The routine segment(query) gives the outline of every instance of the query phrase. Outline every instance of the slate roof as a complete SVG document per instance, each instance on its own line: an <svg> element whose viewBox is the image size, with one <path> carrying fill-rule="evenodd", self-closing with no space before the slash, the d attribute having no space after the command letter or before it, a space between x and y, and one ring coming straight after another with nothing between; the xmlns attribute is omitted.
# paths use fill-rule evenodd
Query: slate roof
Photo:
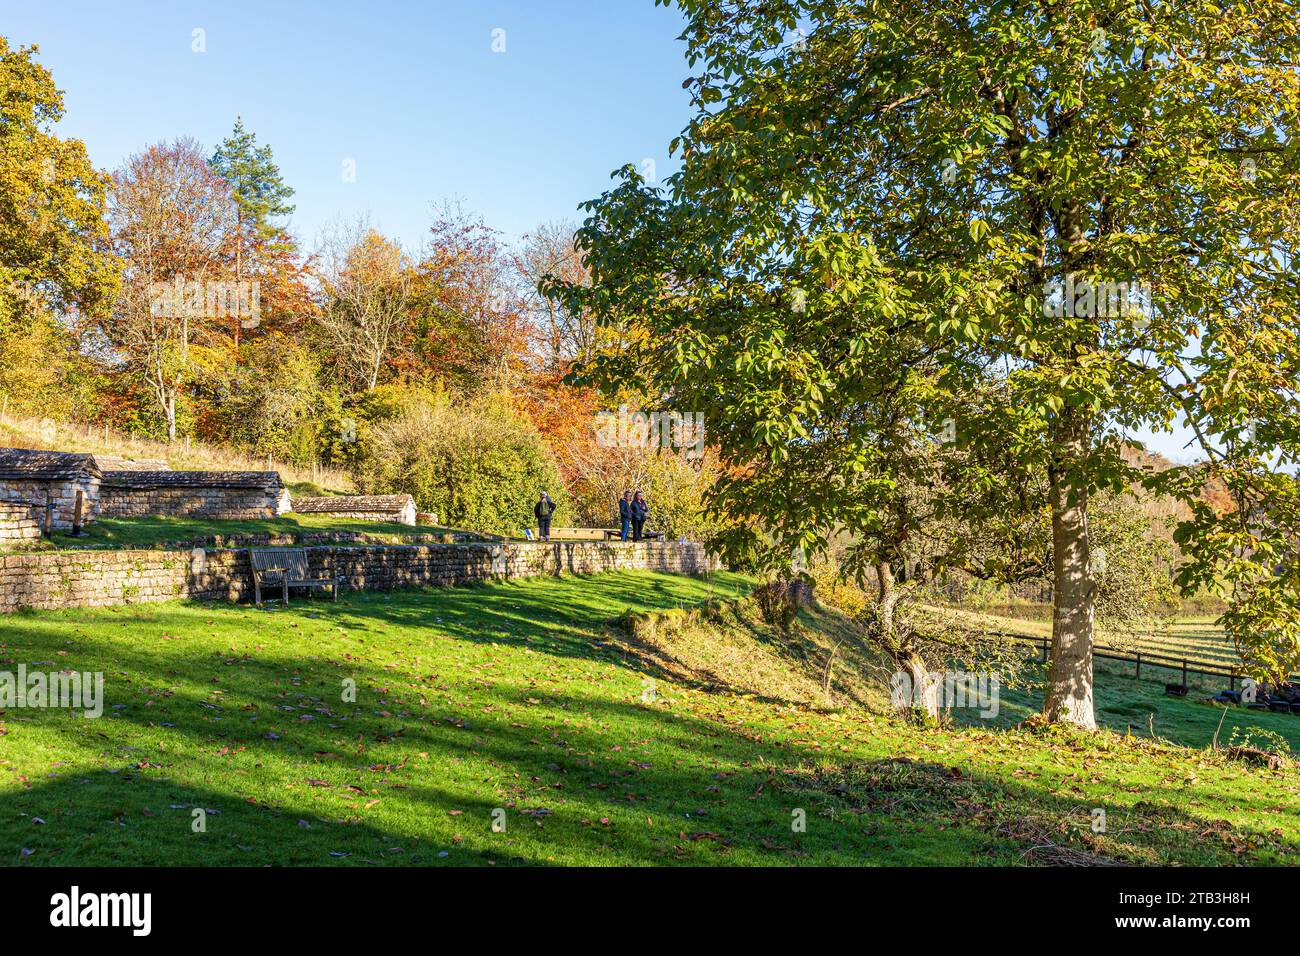
<svg viewBox="0 0 1300 956"><path fill-rule="evenodd" d="M292 498L292 511L299 513L369 513L399 512L408 507L414 508L414 501L411 495L387 495L365 496L352 495L348 496L330 496L298 497Z"/></svg>
<svg viewBox="0 0 1300 956"><path fill-rule="evenodd" d="M103 474L102 487L108 489L126 489L143 491L182 488L257 489L278 491L284 487L278 472L153 471L108 471Z"/></svg>
<svg viewBox="0 0 1300 956"><path fill-rule="evenodd" d="M0 448L0 480L53 481L77 480L88 477L100 478L101 472L91 455L43 450Z"/></svg>

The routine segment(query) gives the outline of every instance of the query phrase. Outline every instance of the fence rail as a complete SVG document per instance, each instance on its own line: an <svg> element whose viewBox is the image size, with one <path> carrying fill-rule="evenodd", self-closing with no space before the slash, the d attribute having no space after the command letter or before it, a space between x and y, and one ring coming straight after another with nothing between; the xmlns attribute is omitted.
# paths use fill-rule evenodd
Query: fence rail
<svg viewBox="0 0 1300 956"><path fill-rule="evenodd" d="M1153 653L1136 652L1132 654L1125 654L1119 649L1103 645L1094 645L1093 656L1135 665L1135 677L1140 678L1143 664L1182 671L1182 685L1187 686L1187 675L1192 674L1229 678L1231 689L1236 690L1237 681L1246 676L1234 667L1219 667L1191 659ZM1048 659L1049 639L1005 632L985 632L990 636L1024 642L1040 648L1040 660L1045 664ZM1294 683L1300 682L1300 675L1292 675L1290 681Z"/></svg>

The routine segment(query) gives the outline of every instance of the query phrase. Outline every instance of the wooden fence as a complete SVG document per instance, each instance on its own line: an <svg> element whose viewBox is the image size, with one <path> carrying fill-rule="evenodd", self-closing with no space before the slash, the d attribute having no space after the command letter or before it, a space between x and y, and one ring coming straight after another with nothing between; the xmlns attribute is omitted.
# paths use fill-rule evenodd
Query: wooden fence
<svg viewBox="0 0 1300 956"><path fill-rule="evenodd" d="M1094 645L1093 651L1094 657L1135 665L1135 677L1141 678L1143 665L1180 671L1182 676L1181 683L1186 687L1188 674L1197 674L1214 677L1225 677L1229 679L1231 689L1236 690L1237 682L1245 676L1234 667L1217 666L1198 660L1151 653L1139 652L1127 654L1118 649L1104 645ZM1050 638L1000 632L989 632L989 636L1005 638L1033 645L1039 648L1039 659L1044 663L1048 661ZM1300 682L1300 675L1291 676L1292 683Z"/></svg>

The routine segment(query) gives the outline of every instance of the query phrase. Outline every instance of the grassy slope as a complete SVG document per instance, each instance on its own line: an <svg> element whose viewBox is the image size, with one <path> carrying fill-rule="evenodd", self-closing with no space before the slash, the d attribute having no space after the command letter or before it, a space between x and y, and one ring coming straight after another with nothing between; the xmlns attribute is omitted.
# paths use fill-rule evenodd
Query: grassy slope
<svg viewBox="0 0 1300 956"><path fill-rule="evenodd" d="M300 603L279 612L186 603L0 616L0 665L105 671L108 708L100 721L51 710L0 713L0 862L20 864L661 864L957 864L1119 859L1191 862L1295 862L1300 829L1297 771L1248 769L1204 752L1106 734L1091 741L1027 730L918 728L871 711L871 688L854 674L867 660L845 648L835 687L839 709L828 709L820 691L824 649L843 633L843 623L818 611L789 639L761 626L744 610L648 619L636 615L736 595L748 583L720 574L712 582L655 574L616 573L590 578L540 579L437 591L355 595L345 604ZM1107 807L1110 835L1089 832L1089 810ZM190 830L193 807L215 810L203 835ZM1161 715L1202 706L1156 697ZM339 699L346 678L357 682L356 704ZM493 808L506 810L506 832L491 829ZM791 829L794 810L806 811L806 833Z"/></svg>
<svg viewBox="0 0 1300 956"><path fill-rule="evenodd" d="M111 430L105 432L102 426L89 426L16 415L11 412L0 416L0 447L16 447L114 455L122 458L164 460L175 470L261 471L267 469L267 458L247 455L225 446L159 442L130 436ZM272 469L279 471L287 483L309 483L346 494L354 485L343 470L300 468L281 462L272 462Z"/></svg>

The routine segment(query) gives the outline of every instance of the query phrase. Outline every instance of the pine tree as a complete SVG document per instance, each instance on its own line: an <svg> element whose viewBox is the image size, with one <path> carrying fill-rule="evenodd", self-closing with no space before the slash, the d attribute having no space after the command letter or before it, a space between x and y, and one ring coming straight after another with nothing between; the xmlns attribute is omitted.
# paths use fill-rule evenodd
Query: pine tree
<svg viewBox="0 0 1300 956"><path fill-rule="evenodd" d="M284 182L269 145L257 146L256 135L246 130L241 117L237 117L232 134L219 145L210 161L211 167L229 183L237 203L236 254L236 281L242 281L244 247L248 238L268 238L278 231L274 219L291 214L296 207L288 203L295 191ZM234 342L237 349L239 342L239 324L237 320L234 330Z"/></svg>

